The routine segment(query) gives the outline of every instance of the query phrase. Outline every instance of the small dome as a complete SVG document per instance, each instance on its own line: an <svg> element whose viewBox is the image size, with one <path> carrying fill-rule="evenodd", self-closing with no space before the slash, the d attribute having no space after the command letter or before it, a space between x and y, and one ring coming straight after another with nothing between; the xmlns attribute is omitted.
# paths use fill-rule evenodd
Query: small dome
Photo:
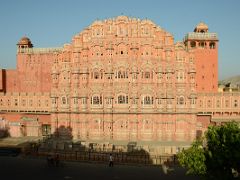
<svg viewBox="0 0 240 180"><path fill-rule="evenodd" d="M201 22L195 27L194 32L207 32L208 31L208 27L205 23Z"/></svg>
<svg viewBox="0 0 240 180"><path fill-rule="evenodd" d="M195 27L199 28L203 28L208 29L208 27L205 23L201 22Z"/></svg>
<svg viewBox="0 0 240 180"><path fill-rule="evenodd" d="M27 45L29 47L33 47L33 46L30 39L27 37L25 36L21 38L17 45Z"/></svg>

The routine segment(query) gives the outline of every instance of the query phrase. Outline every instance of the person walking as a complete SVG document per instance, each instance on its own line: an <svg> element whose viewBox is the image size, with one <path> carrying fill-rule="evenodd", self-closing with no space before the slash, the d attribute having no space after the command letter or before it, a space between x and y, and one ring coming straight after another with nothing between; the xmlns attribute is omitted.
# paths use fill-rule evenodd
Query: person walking
<svg viewBox="0 0 240 180"><path fill-rule="evenodd" d="M113 158L112 154L110 154L109 159L109 167L113 167Z"/></svg>
<svg viewBox="0 0 240 180"><path fill-rule="evenodd" d="M54 159L52 155L50 154L49 153L47 157L47 161L48 167L50 167L54 166Z"/></svg>
<svg viewBox="0 0 240 180"><path fill-rule="evenodd" d="M55 166L58 167L60 162L59 154L57 153L55 157Z"/></svg>

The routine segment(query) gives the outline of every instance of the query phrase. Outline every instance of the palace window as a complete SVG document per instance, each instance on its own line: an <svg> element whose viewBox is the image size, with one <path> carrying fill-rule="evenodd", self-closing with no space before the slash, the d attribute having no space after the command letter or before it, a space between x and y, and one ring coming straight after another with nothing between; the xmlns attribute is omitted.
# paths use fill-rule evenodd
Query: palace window
<svg viewBox="0 0 240 180"><path fill-rule="evenodd" d="M29 100L29 106L32 106L33 104L33 100Z"/></svg>
<svg viewBox="0 0 240 180"><path fill-rule="evenodd" d="M91 104L95 105L102 104L102 96L93 96L91 99Z"/></svg>
<svg viewBox="0 0 240 180"><path fill-rule="evenodd" d="M142 78L148 79L152 78L151 72L147 71L146 72L142 72Z"/></svg>
<svg viewBox="0 0 240 180"><path fill-rule="evenodd" d="M229 100L225 100L225 107L228 108L229 106Z"/></svg>
<svg viewBox="0 0 240 180"><path fill-rule="evenodd" d="M238 100L234 100L234 107L238 107Z"/></svg>
<svg viewBox="0 0 240 180"><path fill-rule="evenodd" d="M182 82L183 81L185 77L184 76L184 72L178 72L177 75L177 80L178 82Z"/></svg>
<svg viewBox="0 0 240 180"><path fill-rule="evenodd" d="M16 98L15 100L15 106L19 105L18 104L18 100Z"/></svg>
<svg viewBox="0 0 240 180"><path fill-rule="evenodd" d="M112 104L112 98L106 98L106 104L109 104L107 105Z"/></svg>
<svg viewBox="0 0 240 180"><path fill-rule="evenodd" d="M190 79L193 80L194 80L194 74L190 74Z"/></svg>
<svg viewBox="0 0 240 180"><path fill-rule="evenodd" d="M171 80L171 73L167 73L166 75L166 79L169 80Z"/></svg>
<svg viewBox="0 0 240 180"><path fill-rule="evenodd" d="M199 100L199 107L203 107L203 101L201 100Z"/></svg>
<svg viewBox="0 0 240 180"><path fill-rule="evenodd" d="M158 73L157 79L158 77L158 79L162 79L162 73Z"/></svg>
<svg viewBox="0 0 240 180"><path fill-rule="evenodd" d="M118 98L118 104L128 104L128 96L123 95L119 95Z"/></svg>
<svg viewBox="0 0 240 180"><path fill-rule="evenodd" d="M25 106L26 104L26 102L23 98L22 102L22 106Z"/></svg>
<svg viewBox="0 0 240 180"><path fill-rule="evenodd" d="M152 105L154 100L153 101L153 97L149 96L144 96L143 99L142 104L147 105Z"/></svg>
<svg viewBox="0 0 240 180"><path fill-rule="evenodd" d="M196 100L197 99L193 98L191 99L190 100L190 104L192 105L196 104Z"/></svg>
<svg viewBox="0 0 240 180"><path fill-rule="evenodd" d="M209 45L210 49L215 49L215 43L214 42L210 42Z"/></svg>
<svg viewBox="0 0 240 180"><path fill-rule="evenodd" d="M126 71L120 70L116 73L115 78L121 79L128 78L128 72Z"/></svg>
<svg viewBox="0 0 240 180"><path fill-rule="evenodd" d="M66 97L62 97L62 104L66 104L67 102L66 101Z"/></svg>
<svg viewBox="0 0 240 180"><path fill-rule="evenodd" d="M146 79L150 79L150 72L145 72L144 77Z"/></svg>
<svg viewBox="0 0 240 180"><path fill-rule="evenodd" d="M91 73L92 80L93 79L102 79L103 77L103 71L101 70L100 72L96 71Z"/></svg>
<svg viewBox="0 0 240 180"><path fill-rule="evenodd" d="M52 104L56 104L56 98L53 98L52 100Z"/></svg>
<svg viewBox="0 0 240 180"><path fill-rule="evenodd" d="M94 72L93 75L94 79L99 79L100 77L100 76L99 72Z"/></svg>
<svg viewBox="0 0 240 180"><path fill-rule="evenodd" d="M217 100L216 105L217 108L220 108L220 100Z"/></svg>
<svg viewBox="0 0 240 180"><path fill-rule="evenodd" d="M78 98L74 98L74 100L73 98L74 104L78 104Z"/></svg>
<svg viewBox="0 0 240 180"><path fill-rule="evenodd" d="M190 57L189 59L189 63L192 64L193 62L193 57Z"/></svg>
<svg viewBox="0 0 240 180"><path fill-rule="evenodd" d="M191 41L190 44L191 47L194 48L196 47L196 42L195 41Z"/></svg>
<svg viewBox="0 0 240 180"><path fill-rule="evenodd" d="M205 46L205 42L199 42L199 47L204 48Z"/></svg>
<svg viewBox="0 0 240 180"><path fill-rule="evenodd" d="M81 103L82 105L87 104L87 98L81 98Z"/></svg>
<svg viewBox="0 0 240 180"><path fill-rule="evenodd" d="M133 79L137 79L137 73L133 73Z"/></svg>
<svg viewBox="0 0 240 180"><path fill-rule="evenodd" d="M211 100L208 100L207 103L207 107L210 108L211 106Z"/></svg>
<svg viewBox="0 0 240 180"><path fill-rule="evenodd" d="M182 97L178 97L177 100L177 104L182 105L184 105L184 97L180 96Z"/></svg>
<svg viewBox="0 0 240 180"><path fill-rule="evenodd" d="M48 106L48 100L45 100L45 105Z"/></svg>
<svg viewBox="0 0 240 180"><path fill-rule="evenodd" d="M137 104L138 102L138 98L133 98L132 100L132 104Z"/></svg>

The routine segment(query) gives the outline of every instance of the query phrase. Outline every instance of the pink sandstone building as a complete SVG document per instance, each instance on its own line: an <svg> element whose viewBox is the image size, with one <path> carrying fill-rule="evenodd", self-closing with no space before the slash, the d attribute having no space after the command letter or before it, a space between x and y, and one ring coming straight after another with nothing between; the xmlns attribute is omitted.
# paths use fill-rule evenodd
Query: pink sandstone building
<svg viewBox="0 0 240 180"><path fill-rule="evenodd" d="M143 20L122 16L118 17L95 22L73 37L71 43L59 48L34 48L29 38L23 37L17 44L17 69L0 69L0 128L8 128L12 137L33 136L44 136L54 133L66 135L70 129L74 139L88 140L121 141L191 141L204 132L210 123L220 123L233 120L240 121L240 92L218 92L218 39L217 34L208 31L208 26L201 22L195 27L194 32L187 33L182 42L174 42L174 36L149 20Z"/></svg>

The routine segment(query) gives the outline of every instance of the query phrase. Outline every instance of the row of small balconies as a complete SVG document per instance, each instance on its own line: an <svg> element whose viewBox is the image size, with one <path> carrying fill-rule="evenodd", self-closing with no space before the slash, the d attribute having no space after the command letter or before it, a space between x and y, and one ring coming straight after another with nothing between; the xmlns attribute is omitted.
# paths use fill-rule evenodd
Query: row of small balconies
<svg viewBox="0 0 240 180"><path fill-rule="evenodd" d="M193 104L188 107L184 105L179 105L175 106L171 105L160 105L162 106L146 105L142 106L134 105L129 106L129 105L114 106L112 105L98 106L94 105L90 106L86 105L74 105L70 107L70 105L64 105L58 106L55 104L53 105L52 106L52 111L55 112L80 112L99 113L169 113L167 112L176 113L192 113L197 112L196 109L196 105Z"/></svg>

